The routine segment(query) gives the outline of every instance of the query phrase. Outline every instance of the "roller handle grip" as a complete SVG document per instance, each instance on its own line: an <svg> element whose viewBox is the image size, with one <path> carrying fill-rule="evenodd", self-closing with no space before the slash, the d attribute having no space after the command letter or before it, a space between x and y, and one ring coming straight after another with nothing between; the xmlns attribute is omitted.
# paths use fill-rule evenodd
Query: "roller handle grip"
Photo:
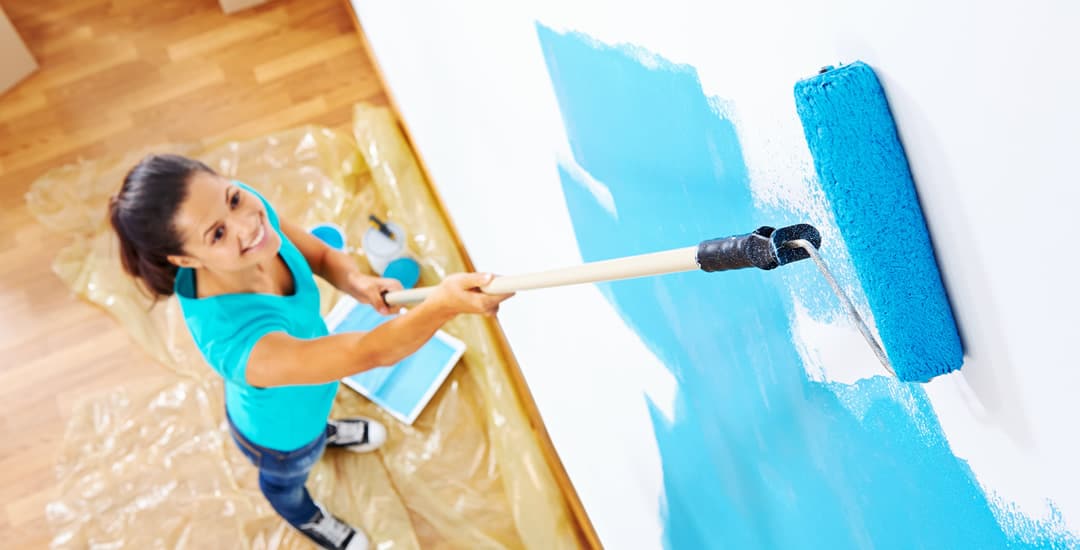
<svg viewBox="0 0 1080 550"><path fill-rule="evenodd" d="M771 228L760 228L753 233L704 241L699 246L697 258L699 265L703 271L713 272L755 267L765 270L770 270L778 267L780 263L771 239Z"/></svg>

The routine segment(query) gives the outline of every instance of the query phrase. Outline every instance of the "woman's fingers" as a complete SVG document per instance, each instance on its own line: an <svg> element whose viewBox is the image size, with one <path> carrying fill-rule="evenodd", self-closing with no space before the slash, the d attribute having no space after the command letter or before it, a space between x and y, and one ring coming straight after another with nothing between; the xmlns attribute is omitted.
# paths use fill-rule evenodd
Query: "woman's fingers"
<svg viewBox="0 0 1080 550"><path fill-rule="evenodd" d="M478 273L474 272L454 274L448 277L440 285L443 294L439 294L453 310L463 313L492 314L497 311L500 303L513 296L513 293L499 294L486 294L482 290L494 281L495 275L488 273Z"/></svg>
<svg viewBox="0 0 1080 550"><path fill-rule="evenodd" d="M461 276L460 280L463 290L469 290L481 288L491 283L494 278L494 275L487 273L466 273Z"/></svg>
<svg viewBox="0 0 1080 550"><path fill-rule="evenodd" d="M489 295L484 295L482 300L483 304L482 307L486 315L491 316L495 316L499 311L501 303L515 295L514 293L507 293L509 294Z"/></svg>

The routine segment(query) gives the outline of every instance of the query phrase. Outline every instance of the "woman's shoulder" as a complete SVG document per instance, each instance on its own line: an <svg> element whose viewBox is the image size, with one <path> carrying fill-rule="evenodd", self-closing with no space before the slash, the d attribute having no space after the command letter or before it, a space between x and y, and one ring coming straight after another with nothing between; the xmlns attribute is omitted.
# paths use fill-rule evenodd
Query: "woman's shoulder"
<svg viewBox="0 0 1080 550"><path fill-rule="evenodd" d="M220 345L235 342L253 329L260 328L291 332L290 313L281 306L280 301L261 294L245 293L216 296L210 298L192 299L179 297L183 318L192 336L200 347L216 342Z"/></svg>

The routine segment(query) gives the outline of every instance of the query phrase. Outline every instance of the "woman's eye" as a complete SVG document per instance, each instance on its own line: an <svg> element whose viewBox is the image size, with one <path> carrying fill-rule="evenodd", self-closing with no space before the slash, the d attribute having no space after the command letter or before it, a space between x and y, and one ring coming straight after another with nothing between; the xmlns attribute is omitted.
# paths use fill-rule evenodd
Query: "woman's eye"
<svg viewBox="0 0 1080 550"><path fill-rule="evenodd" d="M240 199L240 193L236 192L232 197L230 201L230 205L233 209L234 208L239 205Z"/></svg>
<svg viewBox="0 0 1080 550"><path fill-rule="evenodd" d="M223 226L219 226L219 227L215 229L213 236L213 242L217 242L224 236L225 230Z"/></svg>

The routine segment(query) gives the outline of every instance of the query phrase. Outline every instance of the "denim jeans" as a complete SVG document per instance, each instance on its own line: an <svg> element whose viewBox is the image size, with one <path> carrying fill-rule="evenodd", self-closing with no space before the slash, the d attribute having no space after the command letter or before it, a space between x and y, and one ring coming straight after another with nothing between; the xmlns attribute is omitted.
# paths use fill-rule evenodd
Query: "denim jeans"
<svg viewBox="0 0 1080 550"><path fill-rule="evenodd" d="M242 435L226 413L232 437L242 452L258 468L260 489L276 512L295 528L312 520L318 511L305 485L310 471L325 450L328 432L324 431L318 438L296 450L284 452L260 446L252 442Z"/></svg>

